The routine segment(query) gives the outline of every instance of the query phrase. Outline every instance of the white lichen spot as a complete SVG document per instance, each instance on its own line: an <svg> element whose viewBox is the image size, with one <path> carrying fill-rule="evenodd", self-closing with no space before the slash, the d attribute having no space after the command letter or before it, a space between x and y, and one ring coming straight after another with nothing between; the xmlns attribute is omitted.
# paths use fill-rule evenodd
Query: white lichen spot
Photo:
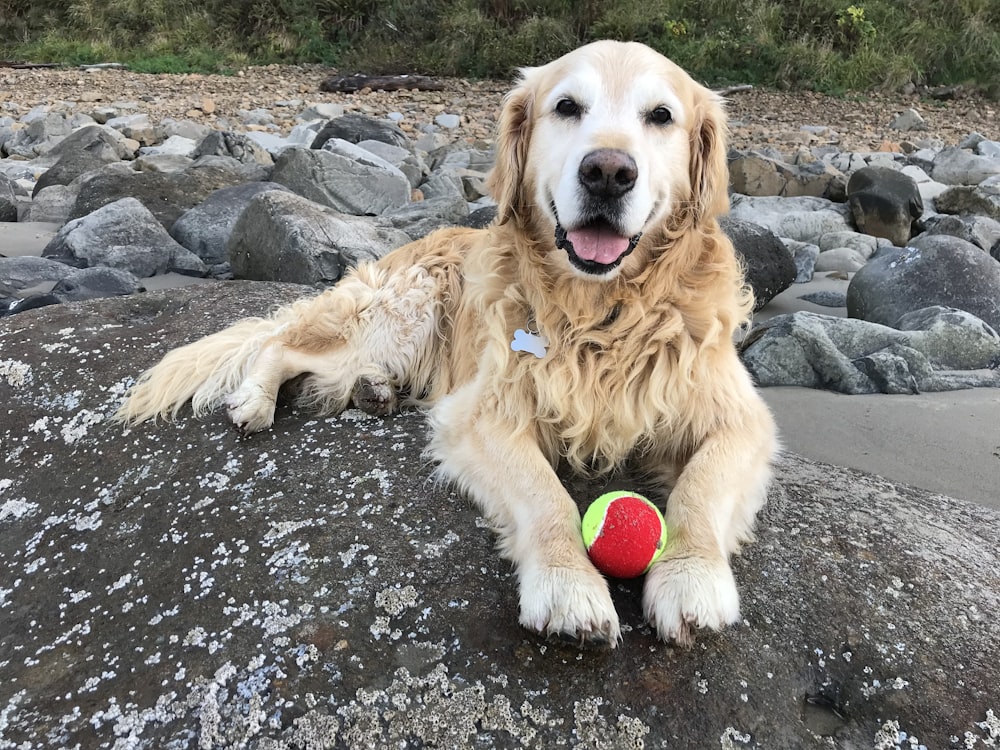
<svg viewBox="0 0 1000 750"><path fill-rule="evenodd" d="M39 508L39 504L30 502L25 498L6 500L0 507L0 522L10 520L19 520L37 512Z"/></svg>
<svg viewBox="0 0 1000 750"><path fill-rule="evenodd" d="M5 379L11 387L18 387L23 386L32 380L32 373L31 368L28 364L14 360L0 360L0 379Z"/></svg>
<svg viewBox="0 0 1000 750"><path fill-rule="evenodd" d="M102 523L101 514L100 510L86 516L79 516L70 527L72 529L76 531L91 531L96 530L101 527Z"/></svg>
<svg viewBox="0 0 1000 750"><path fill-rule="evenodd" d="M736 750L737 744L746 745L750 743L752 738L750 734L741 732L735 728L730 726L723 733L720 737L720 747L724 750Z"/></svg>
<svg viewBox="0 0 1000 750"><path fill-rule="evenodd" d="M397 616L407 609L417 606L418 597L416 589L409 585L402 588L386 588L376 594L375 599L375 605L386 612L390 616Z"/></svg>
<svg viewBox="0 0 1000 750"><path fill-rule="evenodd" d="M104 417L97 413L87 409L83 409L72 417L60 430L63 439L66 444L71 445L86 436L90 427L103 421Z"/></svg>
<svg viewBox="0 0 1000 750"><path fill-rule="evenodd" d="M200 626L197 626L188 631L188 632L184 638L183 643L184 646L191 646L204 647L207 634L204 628Z"/></svg>
<svg viewBox="0 0 1000 750"><path fill-rule="evenodd" d="M975 725L989 735L986 741L987 746L996 746L996 742L1000 737L1000 717L997 716L993 709L987 710L986 719L982 722L977 722Z"/></svg>
<svg viewBox="0 0 1000 750"><path fill-rule="evenodd" d="M355 543L351 545L346 551L339 553L344 569L350 566L359 552L370 549L367 545Z"/></svg>

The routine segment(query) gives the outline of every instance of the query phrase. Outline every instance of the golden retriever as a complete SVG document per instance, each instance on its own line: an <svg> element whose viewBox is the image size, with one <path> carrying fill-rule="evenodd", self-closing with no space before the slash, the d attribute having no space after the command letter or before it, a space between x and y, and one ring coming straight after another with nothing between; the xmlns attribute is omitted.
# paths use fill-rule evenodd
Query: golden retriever
<svg viewBox="0 0 1000 750"><path fill-rule="evenodd" d="M250 433L273 423L276 396L283 382L305 373L302 399L322 412L336 412L351 404L380 415L410 402L426 407L432 431L428 451L442 475L467 493L498 531L501 550L517 567L521 625L542 634L614 647L620 637L619 620L605 579L591 564L581 538L579 509L553 470L561 460L578 471L607 473L627 465L661 488L670 535L667 550L645 576L644 613L661 638L689 645L696 627L720 628L739 619L739 597L728 557L752 537L753 519L765 500L776 443L774 422L738 357L732 337L747 320L753 302L731 244L715 219L728 208L725 121L720 100L670 61L642 44L605 41L582 47L547 65L525 69L502 107L490 186L498 207L497 220L485 230L447 229L402 247L377 262L362 265L324 293L277 310L269 319L249 319L170 353L139 379L117 416L127 422L174 416L189 398L197 415L224 403L234 424Z"/></svg>

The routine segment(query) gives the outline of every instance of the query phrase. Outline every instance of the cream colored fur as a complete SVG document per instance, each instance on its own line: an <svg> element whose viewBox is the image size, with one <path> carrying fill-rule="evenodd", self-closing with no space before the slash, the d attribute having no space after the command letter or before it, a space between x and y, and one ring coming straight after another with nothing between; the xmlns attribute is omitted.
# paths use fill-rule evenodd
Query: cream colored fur
<svg viewBox="0 0 1000 750"><path fill-rule="evenodd" d="M662 638L690 644L695 627L721 628L739 618L739 599L728 557L751 538L754 518L765 499L776 442L774 422L738 358L732 339L753 305L731 245L714 218L727 209L724 116L718 99L663 57L641 45L600 41L540 68L526 69L502 109L492 189L498 202L498 221L486 230L443 230L357 269L335 287L262 319L251 319L172 352L140 378L118 415L125 422L175 416L188 399L199 414L225 403L235 424L250 432L271 426L278 389L284 381L309 372L303 396L321 411L336 412L351 402L378 413L396 408L401 392L428 409L432 432L429 450L443 476L467 492L498 530L501 550L516 564L523 626L540 633L614 645L620 637L619 621L605 579L591 566L580 537L580 514L552 468L562 459L579 471L606 473L630 464L660 486L671 539L667 551L646 575L644 611ZM623 227L643 234L634 251L610 272L589 276L572 267L553 239L556 219L582 212L573 183L582 155L601 147L633 155L639 176L622 213ZM510 350L517 328L534 328L551 342L544 358ZM582 104L580 117L558 117L553 108L562 96ZM672 122L655 124L647 114L659 105L670 107Z"/></svg>

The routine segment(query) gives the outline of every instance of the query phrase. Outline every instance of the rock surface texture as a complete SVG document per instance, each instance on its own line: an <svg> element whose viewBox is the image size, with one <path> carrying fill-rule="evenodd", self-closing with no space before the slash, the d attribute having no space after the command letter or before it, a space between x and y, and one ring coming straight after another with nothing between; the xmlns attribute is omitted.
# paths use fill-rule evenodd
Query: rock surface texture
<svg viewBox="0 0 1000 750"><path fill-rule="evenodd" d="M0 622L0 747L108 747L153 748L428 747L956 748L987 746L1000 740L1000 557L1000 516L986 509L785 455L759 528L759 541L735 562L745 621L721 634L704 634L689 652L659 643L640 617L640 582L612 585L625 633L615 651L588 651L535 639L517 627L516 584L485 523L463 498L429 480L431 468L420 458L426 427L414 411L381 421L350 410L337 418L317 418L282 406L274 429L244 440L219 415L125 430L108 421L137 372L172 347L310 292L303 286L230 281L205 287L46 307L0 320L0 440L4 446L0 484ZM604 488L574 480L570 489L583 504Z"/></svg>

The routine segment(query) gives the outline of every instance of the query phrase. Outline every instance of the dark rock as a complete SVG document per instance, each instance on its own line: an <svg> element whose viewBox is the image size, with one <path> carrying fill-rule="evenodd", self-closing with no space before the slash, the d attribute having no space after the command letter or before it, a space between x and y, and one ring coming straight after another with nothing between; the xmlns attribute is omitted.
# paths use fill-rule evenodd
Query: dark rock
<svg viewBox="0 0 1000 750"><path fill-rule="evenodd" d="M723 216L719 225L733 243L744 269L746 282L754 292L755 310L759 309L781 292L795 282L797 271L795 263L784 244L767 229L752 223Z"/></svg>
<svg viewBox="0 0 1000 750"><path fill-rule="evenodd" d="M511 567L496 553L494 536L469 502L433 481L431 468L420 457L426 426L414 411L379 420L352 410L339 418L319 419L282 407L273 430L245 439L220 416L122 430L108 421L129 382L165 350L301 295L302 289L238 282L46 308L0 321L4 351L0 374L0 442L8 447L0 489L0 586L3 741L13 746L182 748L553 747L894 748L904 736L930 748L953 747L952 736L984 746L995 735L1000 642L1000 516L995 511L785 455L755 543L734 560L745 622L718 634L704 633L693 651L661 644L641 618L641 582L614 583L611 590L627 632L613 652L540 641L517 626L517 587ZM582 502L603 488L582 479L568 485Z"/></svg>
<svg viewBox="0 0 1000 750"><path fill-rule="evenodd" d="M409 237L398 230L375 225L371 220L341 214L289 192L269 191L254 196L232 229L228 250L233 272L237 277L258 280L281 281L322 286L334 283L341 278L346 269L365 259L372 260L409 241Z"/></svg>
<svg viewBox="0 0 1000 750"><path fill-rule="evenodd" d="M82 218L73 220L64 225L44 249L43 255L58 260L69 259L81 262L85 267L106 266L122 270L141 278L171 271L194 276L205 276L209 271L201 260L171 238L149 210L135 198L123 198L98 209Z"/></svg>
<svg viewBox="0 0 1000 750"><path fill-rule="evenodd" d="M53 165L40 176L33 189L33 196L50 185L68 185L80 175L123 160L133 155L124 143L124 137L115 130L97 125L92 125L74 131L50 151L47 157L56 159Z"/></svg>
<svg viewBox="0 0 1000 750"><path fill-rule="evenodd" d="M261 167L250 167L228 157L203 157L181 172L134 171L113 165L82 176L76 183L80 190L69 218L79 218L121 198L130 197L137 199L151 211L164 228L169 229L183 212L196 205L217 189L233 185L262 179L266 174Z"/></svg>
<svg viewBox="0 0 1000 750"><path fill-rule="evenodd" d="M379 141L404 148L409 148L409 140L404 132L396 125L386 121L373 118L362 114L353 113L330 119L317 134L311 145L311 149L320 149L329 139L338 138L356 144L362 141L371 140Z"/></svg>
<svg viewBox="0 0 1000 750"><path fill-rule="evenodd" d="M46 293L32 294L22 299L17 299L11 300L9 306L4 309L0 310L0 316L7 315L13 315L27 311L55 304L60 304L62 301L58 296L50 292Z"/></svg>
<svg viewBox="0 0 1000 750"><path fill-rule="evenodd" d="M888 239L896 246L904 246L913 234L914 224L923 213L923 202L915 180L902 172L886 167L865 167L852 174L847 186L848 203L856 226L863 233Z"/></svg>
<svg viewBox="0 0 1000 750"><path fill-rule="evenodd" d="M478 229L482 229L492 224L496 217L497 213L496 206L485 206L471 211L462 223L462 226Z"/></svg>
<svg viewBox="0 0 1000 750"><path fill-rule="evenodd" d="M946 235L924 235L914 239L909 247L880 251L853 277L848 288L848 316L893 327L901 316L914 310L936 305L956 308L967 311L980 318L995 329L1000 330L1000 264L981 249L959 238Z"/></svg>
<svg viewBox="0 0 1000 750"><path fill-rule="evenodd" d="M903 318L908 329L900 330L869 322L799 311L774 317L754 329L742 344L742 358L757 383L763 387L788 385L825 389L847 394L890 393L911 393L1000 386L1000 372L986 369L1000 354L1000 335L973 315L948 308L935 307Z"/></svg>
<svg viewBox="0 0 1000 750"><path fill-rule="evenodd" d="M288 191L285 186L272 182L252 182L221 188L211 193L201 203L182 214L170 229L169 233L176 241L202 259L206 264L213 265L228 262L228 242L237 220L252 198L259 193L271 190Z"/></svg>

